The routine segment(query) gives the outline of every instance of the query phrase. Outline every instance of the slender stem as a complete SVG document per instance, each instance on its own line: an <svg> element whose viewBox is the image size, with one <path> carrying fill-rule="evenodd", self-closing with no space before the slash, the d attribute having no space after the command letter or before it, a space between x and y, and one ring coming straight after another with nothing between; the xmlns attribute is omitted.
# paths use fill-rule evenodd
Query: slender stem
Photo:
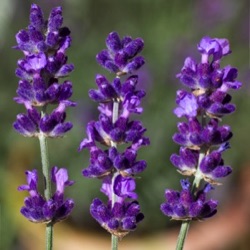
<svg viewBox="0 0 250 250"><path fill-rule="evenodd" d="M205 156L208 149L206 147L202 147L200 150L198 164L197 163L197 168L192 186L192 192L194 195L197 191L199 187L200 183L202 179L202 174L200 170L200 165L202 161ZM192 220L187 220L189 221L183 221L181 226L177 242L176 249L177 250L182 250L184 246L185 241L188 231L191 221ZM206 124L206 117L203 113L201 120L201 123L204 128Z"/></svg>
<svg viewBox="0 0 250 250"><path fill-rule="evenodd" d="M113 124L117 121L119 113L119 102L115 102L117 101L113 102L112 122ZM118 250L118 237L112 234L111 237L111 244L112 250ZM112 190L114 190L114 182L116 177L118 173L117 172L113 174L112 179ZM112 194L112 207L113 207L116 201L116 196L114 192ZM113 141L111 141L111 146L113 147L117 147L117 143Z"/></svg>
<svg viewBox="0 0 250 250"><path fill-rule="evenodd" d="M118 248L118 237L112 234L111 236L111 240L112 250L117 250Z"/></svg>
<svg viewBox="0 0 250 250"><path fill-rule="evenodd" d="M47 139L42 132L41 134L40 132L39 138L41 154L42 168L43 175L44 179L44 193L46 200L48 200L50 199L52 194L51 187L50 175L49 166L48 152Z"/></svg>
<svg viewBox="0 0 250 250"><path fill-rule="evenodd" d="M44 195L47 201L48 200L50 199L52 195L51 186L49 163L49 157L48 152L47 139L42 132L41 134L40 132L39 138L41 154L42 168L43 175L44 179ZM52 250L53 244L53 222L52 224L51 222L46 225L46 250Z"/></svg>
<svg viewBox="0 0 250 250"><path fill-rule="evenodd" d="M182 223L179 234L176 247L176 250L182 250L184 246L185 241L188 231L190 224L191 221L189 220L190 221L186 221L182 222Z"/></svg>
<svg viewBox="0 0 250 250"><path fill-rule="evenodd" d="M52 250L53 248L53 225L52 223L48 223L46 226L46 250Z"/></svg>

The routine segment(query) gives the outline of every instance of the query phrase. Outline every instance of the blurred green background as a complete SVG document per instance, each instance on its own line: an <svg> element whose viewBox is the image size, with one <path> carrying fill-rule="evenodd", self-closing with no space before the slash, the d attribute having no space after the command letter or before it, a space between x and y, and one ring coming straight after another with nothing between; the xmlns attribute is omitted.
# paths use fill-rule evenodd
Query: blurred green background
<svg viewBox="0 0 250 250"><path fill-rule="evenodd" d="M75 127L62 139L50 140L49 145L51 166L68 167L70 178L76 181L75 185L67 189L67 196L74 198L76 205L71 217L60 226L79 232L97 233L109 237L89 215L89 205L93 198L98 197L105 198L99 191L101 181L82 178L81 170L88 166L88 151L78 153L77 149L81 141L85 136L85 128L88 121L97 118L96 104L89 99L88 90L95 87L94 79L97 73L103 73L111 80L113 76L104 70L95 62L95 55L104 48L107 34L112 31L116 31L122 36L142 37L146 45L142 53L146 60L145 66L138 71L140 78L140 87L147 89L147 95L143 101L144 113L135 119L141 119L148 130L147 135L151 141L151 146L141 149L138 159L146 159L149 167L138 179L137 190L142 210L146 217L135 232L128 237L127 241L140 237L147 237L163 232L167 232L180 225L163 216L159 209L160 204L164 201L164 188L178 188L181 177L170 163L169 158L171 154L178 151L178 146L172 142L172 136L176 130L177 119L172 112L175 105L175 95L177 88L184 88L175 77L182 67L185 57L191 56L199 60L199 55L195 46L204 35L213 37L228 38L233 52L223 60L222 65L229 64L238 68L239 72L238 79L243 82L243 88L233 94L233 103L237 104L237 112L222 121L230 125L235 135L231 141L231 149L224 154L226 164L233 166L234 172L212 195L220 201L218 217L232 203L242 184L240 177L250 165L249 151L249 110L250 106L249 71L249 0L194 0L190 1L142 0L66 0L62 1L50 0L37 1L19 0L0 0L0 53L1 57L0 78L0 111L2 123L0 129L0 211L1 227L0 249L41 249L38 247L28 248L28 235L25 239L25 232L29 233L39 227L28 222L20 215L19 210L22 205L25 194L17 192L17 186L26 182L24 173L26 169L40 168L39 144L36 139L24 138L11 128L17 114L24 111L24 107L13 102L18 82L15 72L17 60L23 56L21 52L11 49L15 44L15 34L21 29L27 27L29 20L29 12L31 3L39 4L47 17L52 7L59 5L63 7L64 17L64 25L71 29L73 42L68 52L69 61L75 65L75 69L68 79L73 82L74 92L72 99L78 103L78 107L68 109L68 120L73 121ZM229 249L248 249L238 247L237 242ZM87 249L96 249L90 245ZM215 216L211 221L217 220ZM250 198L242 196L246 200Z"/></svg>

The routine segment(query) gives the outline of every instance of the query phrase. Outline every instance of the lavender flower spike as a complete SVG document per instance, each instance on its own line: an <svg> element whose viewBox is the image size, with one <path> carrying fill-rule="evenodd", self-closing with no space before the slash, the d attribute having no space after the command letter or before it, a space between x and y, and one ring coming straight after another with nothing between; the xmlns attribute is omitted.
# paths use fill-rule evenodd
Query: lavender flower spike
<svg viewBox="0 0 250 250"><path fill-rule="evenodd" d="M202 38L197 47L201 55L201 61L197 63L190 57L186 58L184 65L181 71L177 76L188 90L177 90L176 101L177 106L174 110L174 114L179 118L183 117L185 121L179 122L177 126L179 131L173 135L174 142L180 145L179 155L173 154L170 159L173 164L182 175L190 176L194 177L192 186L189 181L181 180L182 192L166 189L165 194L166 201L161 206L162 212L173 219L185 221L182 225L179 236L176 249L181 250L183 247L187 232L188 227L191 220L201 220L212 216L216 213L217 201L211 200L206 201L206 193L213 187L210 185L216 185L220 184L220 180L231 174L232 170L230 166L224 164L222 153L226 150L230 148L229 141L233 135L228 125L219 125L223 117L230 114L235 111L236 107L231 102L232 96L227 92L231 89L237 90L241 87L241 83L236 80L237 76L237 70L229 65L223 68L219 65L223 57L231 53L228 39L212 38L207 36ZM203 188L199 188L202 184Z"/></svg>
<svg viewBox="0 0 250 250"><path fill-rule="evenodd" d="M20 80L16 91L17 95L14 100L19 104L25 105L26 113L18 114L13 126L15 130L24 136L29 137L36 137L39 139L42 164L42 171L44 183L44 198L38 191L38 178L36 170L30 171L26 171L27 181L28 184L20 186L19 190L29 190L30 196L25 198L24 205L21 209L21 213L29 220L36 223L46 223L46 250L52 250L53 246L53 224L66 218L70 213L74 205L73 199L68 199L64 200L64 188L73 184L73 182L68 180L67 170L55 167L50 170L49 158L48 153L47 138L63 137L74 125L70 122L66 122L66 108L75 106L76 104L70 100L72 93L72 83L68 80L61 81L60 79L68 76L75 67L67 62L66 50L70 47L71 42L70 31L67 27L62 26L63 22L62 7L57 7L53 8L49 16L48 20L44 19L43 13L40 7L32 3L30 11L30 23L27 28L22 30L17 33L16 38L17 44L14 48L23 52L24 57L18 60L17 64L16 75ZM52 193L51 182L55 182L56 190L54 194Z"/></svg>
<svg viewBox="0 0 250 250"><path fill-rule="evenodd" d="M50 200L46 200L38 191L38 177L37 170L27 171L25 172L27 180L27 185L22 185L18 187L18 191L29 191L30 196L25 198L24 203L25 205L21 208L21 212L26 218L32 222L37 223L55 223L62 220L66 219L68 217L74 206L74 203L72 199L68 199L64 200L64 188L67 186L71 186L74 182L68 180L68 175L67 170L63 168L59 169L57 167L53 167L51 171L51 177L52 181L56 184L56 191Z"/></svg>
<svg viewBox="0 0 250 250"><path fill-rule="evenodd" d="M61 7L57 7L52 10L48 19L44 19L42 11L38 5L32 3L30 14L30 23L27 29L22 30L17 33L16 38L17 44L14 48L20 50L24 53L24 58L18 60L18 67L15 74L20 78L17 92L17 96L13 99L18 103L24 105L28 113L17 115L17 119L13 126L21 134L28 137L37 137L41 134L47 137L61 137L72 128L71 122L65 122L66 115L65 108L71 106L75 106L75 103L69 100L72 94L72 83L67 80L60 83L59 79L68 76L75 67L71 64L67 64L67 57L65 53L71 44L70 31L67 27L62 27L63 20ZM47 106L52 104L59 106L52 113L45 116L41 110L45 110Z"/></svg>
<svg viewBox="0 0 250 250"><path fill-rule="evenodd" d="M141 100L146 94L144 90L137 89L138 77L136 74L130 75L140 68L144 63L143 57L137 55L143 50L144 43L141 38L133 39L127 36L121 39L116 32L111 32L106 39L107 48L96 55L97 63L109 71L115 73L115 77L111 82L103 75L97 74L95 81L98 88L89 90L89 97L94 101L98 103L98 109L100 113L98 121L90 121L87 126L87 134L88 138L83 139L80 145L79 150L86 148L90 151L90 165L82 171L83 176L90 178L98 178L103 180L101 191L108 195L108 200L107 204L96 198L92 203L90 209L90 213L100 224L104 228L112 234L112 244L130 232L136 229L138 224L144 217L140 211L140 207L137 201L137 195L134 191L136 186L134 176L144 171L147 165L145 160L136 160L138 150L143 146L149 145L149 139L143 135L147 131L139 120L131 120L131 114L140 114L144 111L141 105ZM118 150L119 144L128 144L124 151ZM128 75L123 81L120 77ZM100 147L101 144L108 148Z"/></svg>

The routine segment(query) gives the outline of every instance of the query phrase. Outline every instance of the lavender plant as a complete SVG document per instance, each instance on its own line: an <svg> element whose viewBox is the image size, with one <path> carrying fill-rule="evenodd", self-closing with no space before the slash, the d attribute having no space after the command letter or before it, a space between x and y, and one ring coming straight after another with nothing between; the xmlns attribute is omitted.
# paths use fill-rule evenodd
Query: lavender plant
<svg viewBox="0 0 250 250"><path fill-rule="evenodd" d="M67 60L66 51L69 47L71 43L70 30L66 27L62 27L63 22L62 11L61 7L53 8L48 19L44 19L42 11L38 5L32 3L30 13L30 23L27 29L22 30L17 33L16 38L17 44L14 48L22 51L25 57L19 60L15 75L20 78L17 92L17 96L13 99L19 104L23 104L26 109L27 114L18 114L16 120L13 125L17 132L26 137L35 137L39 139L41 152L42 168L44 183L44 196L38 192L38 171L35 169L31 171L26 171L27 185L22 185L17 189L21 191L26 190L31 194L24 201L24 205L21 209L21 213L29 220L36 223L46 223L46 249L52 249L53 241L53 225L57 222L67 218L75 204L72 199L64 199L64 190L66 186L71 186L74 182L68 180L68 174L66 169L54 167L50 170L47 143L47 138L54 138L61 137L73 127L72 123L65 121L66 117L66 108L75 106L75 103L69 100L72 94L72 83L67 80L60 83L59 79L67 76L75 67L71 64L67 64ZM55 193L52 195L51 181L55 184L56 188ZM52 110L50 113L48 107Z"/></svg>
<svg viewBox="0 0 250 250"><path fill-rule="evenodd" d="M166 202L161 205L161 210L165 215L170 217L175 220L181 220L182 224L177 243L176 249L182 250L191 220L202 220L210 217L216 214L218 202L215 200L206 198L208 192L216 186L220 184L220 179L226 177L232 172L232 168L224 164L222 153L230 147L229 141L233 135L228 125L219 125L223 117L232 113L235 111L235 105L231 103L231 96L228 92L231 88L236 90L241 87L241 83L236 80L237 76L237 69L230 66L221 67L220 62L223 57L231 53L228 40L208 37L203 37L198 45L198 50L201 54L201 62L197 63L190 57L186 58L184 65L181 71L177 76L180 80L189 90L177 90L176 102L177 106L174 110L174 114L179 118L183 117L187 120L177 124L179 132L173 135L173 139L180 147L179 155L173 154L170 159L172 163L177 169L179 173L185 176L194 176L192 185L189 180L181 180L182 191L178 191L167 189L165 193Z"/></svg>
<svg viewBox="0 0 250 250"><path fill-rule="evenodd" d="M137 225L144 217L140 210L140 208L135 191L136 185L134 176L142 172L146 167L146 162L143 160L137 160L137 151L143 146L149 145L149 139L143 136L146 130L140 121L130 119L131 114L140 114L144 111L140 104L142 99L145 95L145 91L141 90L137 90L138 75L130 75L140 68L144 63L144 58L137 55L143 49L144 43L141 38L132 39L129 35L121 39L116 32L111 32L106 39L106 49L97 54L96 58L98 63L110 72L115 74L115 78L110 82L105 76L98 74L95 79L98 89L91 89L88 94L92 100L99 103L98 109L100 113L98 121L90 121L87 126L86 132L88 137L83 140L80 145L79 150L86 148L90 151L90 165L82 171L83 176L89 178L98 178L102 180L101 190L108 198L107 205L96 197L93 201L90 207L90 212L93 218L105 229L112 234L112 249L118 249L118 239L121 239L131 231L136 229ZM125 151L117 147L122 144L127 145ZM126 79L121 80L121 76L126 76Z"/></svg>

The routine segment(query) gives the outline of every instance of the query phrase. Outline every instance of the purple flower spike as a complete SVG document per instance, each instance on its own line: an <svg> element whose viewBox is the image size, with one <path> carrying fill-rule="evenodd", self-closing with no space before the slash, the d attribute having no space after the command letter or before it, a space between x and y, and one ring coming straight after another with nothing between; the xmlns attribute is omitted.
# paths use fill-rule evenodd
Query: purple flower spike
<svg viewBox="0 0 250 250"><path fill-rule="evenodd" d="M117 32L111 32L106 39L106 49L97 54L96 59L100 65L111 72L115 73L115 78L110 82L104 75L97 74L95 80L97 88L89 90L89 97L94 101L98 103L98 109L100 113L98 120L89 122L86 130L87 138L83 139L79 147L79 150L86 148L90 151L90 165L82 171L83 176L89 178L98 178L103 180L101 191L108 197L108 201L107 205L97 198L92 203L90 209L90 213L100 224L104 228L112 234L121 238L131 231L136 229L137 225L144 217L140 210L140 206L136 200L138 196L135 192L136 185L134 176L142 172L147 166L146 161L142 160L137 160L137 151L143 146L149 145L149 139L143 135L146 131L141 122L131 119L131 114L142 114L141 100L146 94L144 90L137 89L138 79L138 75L127 75L133 73L141 67L144 63L144 58L138 55L144 47L144 41L140 38L133 39L128 36L120 38ZM123 150L117 150L121 144L126 145ZM126 79L120 78L126 75Z"/></svg>
<svg viewBox="0 0 250 250"><path fill-rule="evenodd" d="M53 8L47 21L44 19L42 11L38 5L32 3L30 13L30 23L27 29L19 31L16 37L17 44L14 48L21 50L24 54L24 58L18 60L16 74L20 79L17 91L17 95L14 99L17 103L25 105L26 109L32 109L37 108L37 112L40 113L40 119L34 121L29 115L25 117L22 115L17 117L17 121L14 123L14 127L17 131L25 136L33 136L37 137L41 132L50 137L61 137L72 128L71 122L63 123L66 113L63 114L60 119L56 118L54 114L48 114L42 115L41 110L50 104L57 105L59 110L62 105L71 106L75 106L74 103L68 100L72 94L72 83L69 81L65 81L60 85L59 79L67 76L74 69L73 65L67 63L66 49L70 46L71 39L69 35L70 33L69 29L62 26L63 19L62 14L62 7ZM27 120L26 125L21 121L25 119Z"/></svg>
<svg viewBox="0 0 250 250"><path fill-rule="evenodd" d="M186 58L180 73L175 76L190 90L177 90L176 101L177 106L174 110L174 114L179 118L182 118L187 121L182 121L177 124L178 132L173 135L174 142L180 145L179 155L175 154L171 155L170 159L172 163L181 175L194 176L194 181L191 188L189 181L181 180L182 192L166 189L165 196L167 201L161 205L162 212L173 219L180 220L192 220L196 219L200 220L210 217L216 213L217 201L211 200L206 201L206 193L212 189L211 185L219 185L220 179L230 175L233 169L229 166L225 165L222 156L223 152L230 148L229 140L234 136L229 125L219 125L223 117L234 112L236 108L231 102L232 98L228 91L232 89L236 90L240 88L242 84L236 80L238 74L237 69L229 65L221 69L220 62L223 57L231 53L228 39L212 38L207 36L202 38L197 47L201 55L201 61L198 63L190 57ZM204 189L199 187L204 184Z"/></svg>
<svg viewBox="0 0 250 250"><path fill-rule="evenodd" d="M17 45L13 48L23 51L23 58L19 59L17 63L16 76L20 78L17 91L17 96L13 99L19 104L23 104L27 112L26 114L18 114L13 126L15 130L24 136L31 137L39 137L40 141L46 144L44 137L61 137L73 127L72 123L65 122L66 116L66 108L69 106L75 106L75 103L69 100L72 94L72 83L66 79L63 83L59 83L59 79L66 76L74 69L73 65L67 63L66 49L70 47L71 38L69 29L62 26L63 20L61 7L57 7L52 10L48 19L49 20L45 20L41 8L35 4L31 4L29 23L27 28L22 30L17 33L16 38ZM50 223L51 225L68 217L74 206L73 199L64 199L64 188L73 184L73 182L68 180L68 174L65 168L60 169L53 167L51 171L51 177L44 173L46 187L50 187L50 177L57 188L52 198L50 191L45 193L46 199L38 192L38 177L37 170L30 171L26 171L27 185L22 185L17 189L20 191L28 191L30 196L25 198L24 205L21 209L21 213L29 220L36 223ZM51 113L46 113L45 110L51 110L48 106L53 104L55 106ZM43 160L47 161L48 153L42 153ZM45 151L41 146L43 152Z"/></svg>
<svg viewBox="0 0 250 250"><path fill-rule="evenodd" d="M66 219L68 217L74 206L74 203L72 199L68 199L64 200L64 188L67 186L71 186L74 182L68 180L68 175L67 170L63 168L59 170L57 167L53 167L51 171L51 177L52 181L56 184L56 191L52 198L48 200L44 199L42 195L40 195L37 188L38 186L38 177L37 170L30 171L26 171L27 185L22 185L18 187L18 191L29 191L30 196L25 198L24 205L21 209L21 213L30 221L36 223L48 223L50 222L55 223L62 220Z"/></svg>
<svg viewBox="0 0 250 250"><path fill-rule="evenodd" d="M184 116L188 120L188 124L183 122L178 124L179 133L176 133L172 139L183 147L198 150L202 147L209 149L212 146L218 146L230 140L232 133L228 125L218 126L219 122L224 115L231 114L235 109L235 105L230 103L232 97L226 92L230 89L240 89L241 83L236 81L237 73L237 69L227 66L223 69L220 68L219 62L222 58L230 53L229 43L227 39L203 37L198 45L198 49L202 56L201 63L196 63L192 58L188 57L185 61L184 66L181 71L177 76L184 84L186 86L190 88L190 92L182 90L177 91L176 103L179 106L173 110L178 118ZM199 122L199 120L205 117L207 120L207 124ZM213 60L209 63L209 57L213 55Z"/></svg>
<svg viewBox="0 0 250 250"><path fill-rule="evenodd" d="M201 220L213 216L217 212L216 207L217 209L217 201L212 200L206 200L206 194L210 187L208 183L203 189L199 191L195 197L191 192L191 186L188 180L181 180L182 191L180 192L174 190L166 189L165 194L166 202L161 205L161 210L165 215L170 217L175 220Z"/></svg>

